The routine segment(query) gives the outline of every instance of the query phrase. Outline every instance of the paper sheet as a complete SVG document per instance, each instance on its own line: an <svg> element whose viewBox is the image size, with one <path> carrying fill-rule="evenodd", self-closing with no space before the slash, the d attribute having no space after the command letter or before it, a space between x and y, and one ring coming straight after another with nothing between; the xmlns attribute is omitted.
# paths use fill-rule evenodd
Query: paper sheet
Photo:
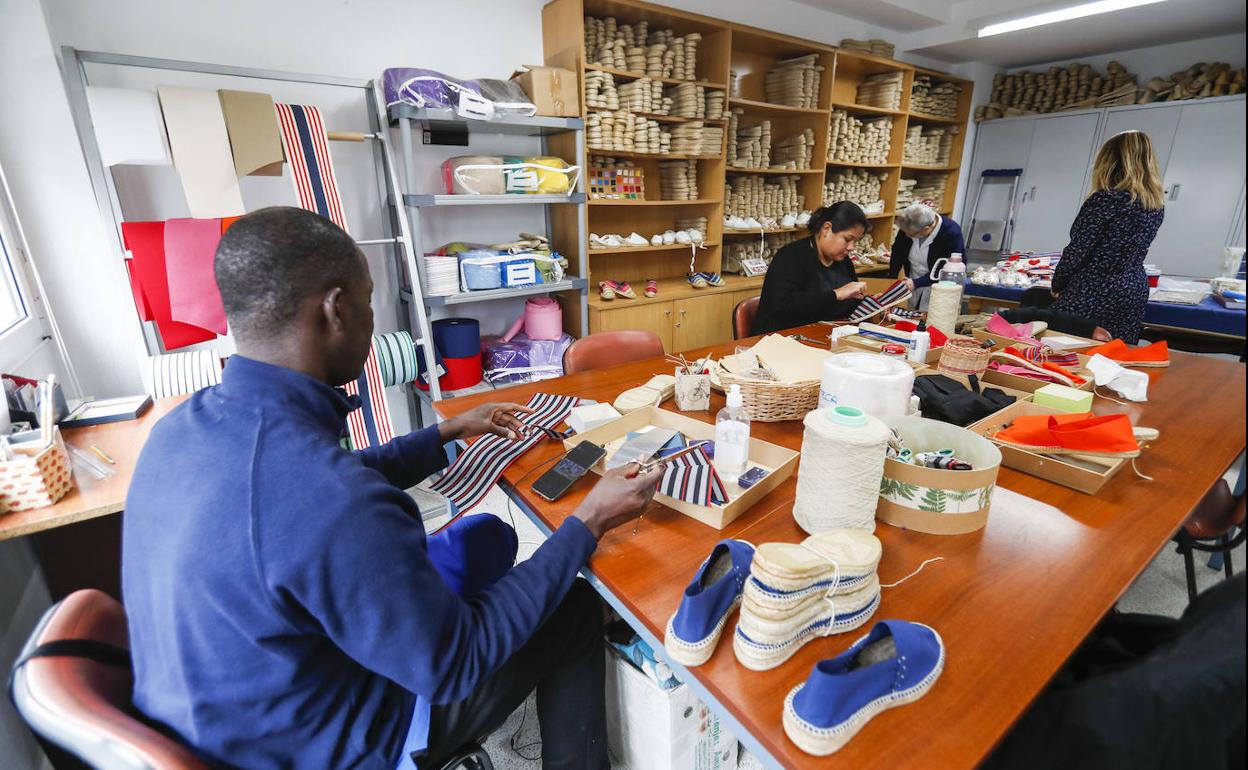
<svg viewBox="0 0 1248 770"><path fill-rule="evenodd" d="M272 97L263 93L221 89L218 93L232 152L235 170L238 176L282 176L285 158L279 127Z"/></svg>
<svg viewBox="0 0 1248 770"><path fill-rule="evenodd" d="M216 248L222 236L221 219L171 219L166 221L164 231L165 266L169 290L171 319L225 335L227 331L226 316L213 268Z"/></svg>
<svg viewBox="0 0 1248 770"><path fill-rule="evenodd" d="M87 86L87 97L91 118L104 166L123 164L154 165L168 165L172 163L161 108L154 91Z"/></svg>
<svg viewBox="0 0 1248 770"><path fill-rule="evenodd" d="M175 166L179 174L191 215L197 219L240 215L245 212L220 102L216 90L161 86L158 91Z"/></svg>
<svg viewBox="0 0 1248 770"><path fill-rule="evenodd" d="M1088 341L1068 336L1053 335L1043 337L1041 341L1045 345L1057 350L1062 350L1088 347Z"/></svg>
<svg viewBox="0 0 1248 770"><path fill-rule="evenodd" d="M164 222L122 222L122 231L126 247L131 252L134 271L150 309L165 349L171 350L214 339L215 332L172 321L164 253Z"/></svg>
<svg viewBox="0 0 1248 770"><path fill-rule="evenodd" d="M815 380L821 380L823 362L832 354L830 350L821 350L801 343L779 334L771 334L766 336L749 350L775 373L779 382L799 382Z"/></svg>

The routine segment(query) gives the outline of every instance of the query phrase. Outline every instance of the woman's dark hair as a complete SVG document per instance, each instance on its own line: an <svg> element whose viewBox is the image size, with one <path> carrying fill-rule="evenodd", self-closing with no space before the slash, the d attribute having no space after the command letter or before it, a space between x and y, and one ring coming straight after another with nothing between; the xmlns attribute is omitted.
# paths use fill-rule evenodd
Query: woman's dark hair
<svg viewBox="0 0 1248 770"><path fill-rule="evenodd" d="M813 235L817 235L825 223L830 223L833 232L843 232L855 226L861 226L865 233L869 228L868 221L865 214L861 208L853 202L845 201L840 201L828 206L821 207L813 213L808 224L809 231Z"/></svg>

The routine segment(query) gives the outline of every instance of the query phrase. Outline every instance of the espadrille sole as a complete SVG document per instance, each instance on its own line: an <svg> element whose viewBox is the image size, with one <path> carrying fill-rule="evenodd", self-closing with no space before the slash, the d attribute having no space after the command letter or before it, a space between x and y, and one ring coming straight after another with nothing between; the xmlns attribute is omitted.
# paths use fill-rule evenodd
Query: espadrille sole
<svg viewBox="0 0 1248 770"><path fill-rule="evenodd" d="M692 643L677 637L673 630L674 615L669 619L665 631L664 648L671 659L685 666L697 666L706 662L714 653L728 618L741 603L741 599L739 595L721 617L710 635L703 639Z"/></svg>
<svg viewBox="0 0 1248 770"><path fill-rule="evenodd" d="M880 604L880 597L878 591L866 606L852 611L852 617L839 621L833 619L830 628L820 627L815 623L810 623L790 639L776 643L764 643L748 640L739 626L734 634L733 647L736 659L743 667L756 671L765 671L782 665L808 642L821 637L850 632L858 629L873 617Z"/></svg>
<svg viewBox="0 0 1248 770"><path fill-rule="evenodd" d="M942 673L945 659L943 640L940 644L940 656L934 669L922 680L909 689L889 693L870 702L844 722L831 728L821 728L811 724L797 715L793 707L794 698L806 683L800 684L793 688L786 697L783 712L783 727L790 740L806 753L816 756L825 756L835 753L857 734L872 718L885 710L917 701L928 692Z"/></svg>

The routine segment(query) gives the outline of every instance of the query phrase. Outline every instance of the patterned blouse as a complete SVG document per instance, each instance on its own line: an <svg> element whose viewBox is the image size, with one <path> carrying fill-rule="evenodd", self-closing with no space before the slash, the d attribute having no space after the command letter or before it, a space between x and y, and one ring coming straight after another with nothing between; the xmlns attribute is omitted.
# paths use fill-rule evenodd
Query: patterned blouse
<svg viewBox="0 0 1248 770"><path fill-rule="evenodd" d="M1147 279L1143 264L1164 217L1164 209L1147 209L1139 201L1132 201L1129 192L1118 190L1101 190L1088 197L1071 227L1069 244L1065 248L1052 280L1052 290L1058 297L1052 308L1090 318L1114 336L1132 344L1138 342L1148 297Z"/></svg>

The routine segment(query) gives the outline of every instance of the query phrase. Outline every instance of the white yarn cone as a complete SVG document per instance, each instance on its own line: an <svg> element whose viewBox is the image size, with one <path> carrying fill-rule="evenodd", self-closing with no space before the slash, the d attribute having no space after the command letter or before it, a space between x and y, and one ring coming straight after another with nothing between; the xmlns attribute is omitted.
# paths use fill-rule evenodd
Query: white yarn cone
<svg viewBox="0 0 1248 770"><path fill-rule="evenodd" d="M804 419L805 427L793 514L800 527L811 534L842 527L875 530L875 514L884 467L889 431L883 422L855 408L841 406L812 411Z"/></svg>

